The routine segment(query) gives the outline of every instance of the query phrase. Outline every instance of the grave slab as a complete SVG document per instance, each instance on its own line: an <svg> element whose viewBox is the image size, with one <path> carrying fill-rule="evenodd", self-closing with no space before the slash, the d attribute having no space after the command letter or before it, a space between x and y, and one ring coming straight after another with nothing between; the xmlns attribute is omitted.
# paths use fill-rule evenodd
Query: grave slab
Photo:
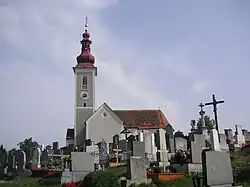
<svg viewBox="0 0 250 187"><path fill-rule="evenodd" d="M142 156L140 157L145 158L145 143L143 142L138 141L134 141L133 143L133 147L131 148L133 148L132 155L135 156Z"/></svg>
<svg viewBox="0 0 250 187"><path fill-rule="evenodd" d="M203 151L202 155L203 163L203 171L205 179L204 181L206 185L213 186L220 186L222 185L231 186L233 182L233 177L231 164L230 155L229 153L221 151Z"/></svg>
<svg viewBox="0 0 250 187"><path fill-rule="evenodd" d="M91 153L85 152L73 152L71 153L72 171L79 172L87 171L88 172L94 171L94 156L91 155Z"/></svg>
<svg viewBox="0 0 250 187"><path fill-rule="evenodd" d="M128 179L129 179L135 183L138 183L147 182L146 165L145 159L139 156L132 156L129 161L128 166Z"/></svg>

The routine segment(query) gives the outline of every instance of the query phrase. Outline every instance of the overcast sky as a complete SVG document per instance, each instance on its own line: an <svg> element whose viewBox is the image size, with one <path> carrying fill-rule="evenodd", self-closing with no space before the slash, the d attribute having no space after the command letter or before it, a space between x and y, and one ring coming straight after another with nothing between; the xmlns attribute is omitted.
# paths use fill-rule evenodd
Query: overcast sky
<svg viewBox="0 0 250 187"><path fill-rule="evenodd" d="M212 92L216 94L217 99L224 99L225 103L218 107L220 128L232 128L236 123L250 130L249 108L250 104L250 51L250 2L246 0L239 1L225 0L198 1L194 0L171 1L161 0L157 1L113 0L24 0L20 1L8 0L0 0L0 84L1 88L0 97L0 142L9 148L14 146L20 141L31 136L42 144L48 144L54 141L60 141L60 146L64 146L66 129L73 126L74 102L74 76L72 68L76 63L75 57L80 53L80 41L84 28L85 16L89 16L89 30L93 41L92 52L96 59L96 64L98 68L98 76L96 80L96 94L97 106L104 102L108 103L112 109L157 109L159 106L175 129L187 132L190 128L190 119L198 119L199 103L210 101ZM212 107L205 107L206 113L212 116Z"/></svg>

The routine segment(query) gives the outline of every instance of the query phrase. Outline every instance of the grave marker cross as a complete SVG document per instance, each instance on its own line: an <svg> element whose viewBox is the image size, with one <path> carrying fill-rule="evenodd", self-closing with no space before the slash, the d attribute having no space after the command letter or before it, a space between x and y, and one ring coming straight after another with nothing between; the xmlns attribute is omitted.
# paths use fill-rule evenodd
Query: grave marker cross
<svg viewBox="0 0 250 187"><path fill-rule="evenodd" d="M120 151L122 150L118 148L118 144L116 147L117 148L112 150L115 151L116 158L116 162L118 165L119 161L119 151Z"/></svg>
<svg viewBox="0 0 250 187"><path fill-rule="evenodd" d="M213 101L211 102L205 103L205 106L212 105L213 105L213 109L215 120L215 124L217 132L218 130L218 136L219 134L218 120L217 115L217 104L221 104L224 103L224 100L217 101L215 97L215 94L212 94L212 97ZM219 143L220 141L220 135L219 137Z"/></svg>
<svg viewBox="0 0 250 187"><path fill-rule="evenodd" d="M124 129L121 133L120 131L120 134L125 134L126 144L126 153L128 151L127 148L127 144L128 134L132 133L131 132L127 127L124 127Z"/></svg>

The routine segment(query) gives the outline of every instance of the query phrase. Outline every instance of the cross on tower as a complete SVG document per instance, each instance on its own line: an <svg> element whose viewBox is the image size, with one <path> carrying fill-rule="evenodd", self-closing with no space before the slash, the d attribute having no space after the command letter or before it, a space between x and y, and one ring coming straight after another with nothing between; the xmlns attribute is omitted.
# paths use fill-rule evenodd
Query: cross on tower
<svg viewBox="0 0 250 187"><path fill-rule="evenodd" d="M88 29L88 17L86 15L85 20L85 31L89 30Z"/></svg>
<svg viewBox="0 0 250 187"><path fill-rule="evenodd" d="M205 103L205 106L209 105L213 105L213 109L215 121L216 130L218 131L218 135L219 133L218 121L217 114L217 104L225 103L224 102L224 100L217 101L215 97L215 94L212 94L212 97L213 101L208 103ZM219 142L220 140L220 135L219 137Z"/></svg>

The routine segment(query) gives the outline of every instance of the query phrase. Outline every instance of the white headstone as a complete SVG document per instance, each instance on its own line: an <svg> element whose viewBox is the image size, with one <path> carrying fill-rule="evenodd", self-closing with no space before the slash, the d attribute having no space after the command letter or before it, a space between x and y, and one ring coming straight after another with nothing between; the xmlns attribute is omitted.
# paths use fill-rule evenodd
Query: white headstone
<svg viewBox="0 0 250 187"><path fill-rule="evenodd" d="M94 158L94 163L99 164L99 149L98 145L92 145L90 146L86 146L86 152L90 153Z"/></svg>
<svg viewBox="0 0 250 187"><path fill-rule="evenodd" d="M139 135L139 141L142 142L144 141L144 133L143 132L139 132L138 137Z"/></svg>
<svg viewBox="0 0 250 187"><path fill-rule="evenodd" d="M151 135L151 152L153 155L153 160L156 160L156 156L157 148L155 144L155 135L153 132Z"/></svg>
<svg viewBox="0 0 250 187"><path fill-rule="evenodd" d="M72 170L72 171L81 172L83 171L88 172L94 171L94 157L91 153L87 152L71 152L71 158L72 166L71 164Z"/></svg>
<svg viewBox="0 0 250 187"><path fill-rule="evenodd" d="M157 146L159 150L165 150L167 149L166 144L166 134L165 136L166 132L165 129L158 129L156 134L157 134L158 137L157 138L158 141L157 142L158 145Z"/></svg>
<svg viewBox="0 0 250 187"><path fill-rule="evenodd" d="M40 148L35 148L34 147L33 152L32 156L33 154L32 159L32 168L40 168L41 167L40 162L41 156L41 152Z"/></svg>
<svg viewBox="0 0 250 187"><path fill-rule="evenodd" d="M147 155L148 160L152 161L156 161L156 153L157 149L155 143L154 136L155 138L154 134L155 133L153 133L149 131L145 133L144 136L145 148L145 152Z"/></svg>
<svg viewBox="0 0 250 187"><path fill-rule="evenodd" d="M236 144L240 145L244 145L245 143L245 138L242 132L242 126L238 125L235 125L237 135L236 136Z"/></svg>
<svg viewBox="0 0 250 187"><path fill-rule="evenodd" d="M218 132L216 129L212 129L211 132L211 146L212 150L216 151L220 151L221 150L220 147L219 139Z"/></svg>

